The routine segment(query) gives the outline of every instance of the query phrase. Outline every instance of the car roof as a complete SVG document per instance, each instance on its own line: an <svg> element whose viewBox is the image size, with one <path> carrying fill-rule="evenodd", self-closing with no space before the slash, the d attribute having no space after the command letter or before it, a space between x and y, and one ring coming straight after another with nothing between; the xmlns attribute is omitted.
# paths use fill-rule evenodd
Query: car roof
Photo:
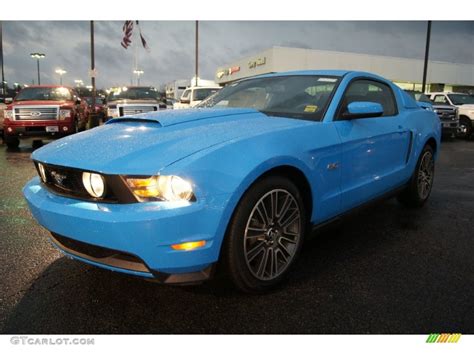
<svg viewBox="0 0 474 355"><path fill-rule="evenodd" d="M29 88L62 88L73 89L75 88L65 85L30 85L26 87L24 87L24 89Z"/></svg>
<svg viewBox="0 0 474 355"><path fill-rule="evenodd" d="M298 75L303 76L307 75L308 76L312 75L315 76L327 76L342 77L348 74L354 75L355 76L368 77L386 81L390 81L378 75L377 74L363 71L339 70L298 70L296 71L291 71L272 73L259 75L243 79L242 80L257 78L273 77Z"/></svg>

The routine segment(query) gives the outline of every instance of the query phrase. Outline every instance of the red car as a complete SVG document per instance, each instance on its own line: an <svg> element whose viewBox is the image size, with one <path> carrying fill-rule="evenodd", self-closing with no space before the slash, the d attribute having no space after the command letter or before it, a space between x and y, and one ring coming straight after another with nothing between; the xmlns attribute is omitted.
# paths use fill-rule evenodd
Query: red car
<svg viewBox="0 0 474 355"><path fill-rule="evenodd" d="M98 96L95 99L95 106L94 108L92 107L93 97L87 96L89 97L83 97L83 99L87 102L89 111L94 113L100 118L98 119L104 120L105 116L105 110L104 99Z"/></svg>
<svg viewBox="0 0 474 355"><path fill-rule="evenodd" d="M16 148L19 146L20 138L29 137L51 137L49 138L61 137L75 133L86 128L88 107L86 102L82 100L73 88L62 86L31 86L21 90L15 98L12 103L8 105L4 113L4 126L5 142L9 148Z"/></svg>

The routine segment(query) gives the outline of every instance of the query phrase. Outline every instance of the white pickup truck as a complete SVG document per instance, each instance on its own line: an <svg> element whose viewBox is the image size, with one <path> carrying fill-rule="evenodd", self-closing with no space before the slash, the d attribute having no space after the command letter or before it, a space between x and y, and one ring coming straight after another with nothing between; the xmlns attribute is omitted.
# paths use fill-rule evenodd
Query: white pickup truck
<svg viewBox="0 0 474 355"><path fill-rule="evenodd" d="M440 104L454 106L458 108L459 126L459 130L469 139L474 133L474 96L462 93L448 92L433 92L428 94L430 98L434 105Z"/></svg>
<svg viewBox="0 0 474 355"><path fill-rule="evenodd" d="M214 87L195 86L197 87L190 87L185 90L180 98L179 102L174 103L173 109L180 109L191 108L197 105L203 100L217 92L222 88L218 86Z"/></svg>

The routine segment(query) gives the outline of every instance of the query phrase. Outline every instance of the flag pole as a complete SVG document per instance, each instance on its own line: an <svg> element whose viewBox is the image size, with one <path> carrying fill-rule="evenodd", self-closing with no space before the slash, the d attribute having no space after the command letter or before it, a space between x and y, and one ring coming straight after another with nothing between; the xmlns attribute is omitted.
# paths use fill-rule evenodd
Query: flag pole
<svg viewBox="0 0 474 355"><path fill-rule="evenodd" d="M195 23L195 86L198 86L198 57L199 49L198 45L199 35L199 21L196 20Z"/></svg>
<svg viewBox="0 0 474 355"><path fill-rule="evenodd" d="M98 126L97 118L96 115L95 111L96 99L96 84L95 77L96 73L95 68L95 56L94 29L94 21L90 21L90 32L91 54L91 74L92 96L92 109L90 115L90 127L94 127Z"/></svg>

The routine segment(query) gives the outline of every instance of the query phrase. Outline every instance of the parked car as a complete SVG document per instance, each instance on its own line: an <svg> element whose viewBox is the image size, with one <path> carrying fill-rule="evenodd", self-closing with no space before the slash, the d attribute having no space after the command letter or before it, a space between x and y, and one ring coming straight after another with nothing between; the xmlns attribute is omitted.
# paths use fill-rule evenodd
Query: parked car
<svg viewBox="0 0 474 355"><path fill-rule="evenodd" d="M441 121L442 125L442 137L452 137L456 135L459 129L459 121L457 112L457 108L455 106L433 103L431 101L428 96L420 92L408 90L405 90L411 97L417 101L420 106L426 109L432 110L437 114Z"/></svg>
<svg viewBox="0 0 474 355"><path fill-rule="evenodd" d="M3 142L4 130L4 110L6 109L7 105L4 101L4 98L0 98L0 138Z"/></svg>
<svg viewBox="0 0 474 355"><path fill-rule="evenodd" d="M197 105L202 101L210 96L214 94L222 88L220 87L190 87L185 90L182 95L179 102L174 103L173 108L176 109L182 109L195 107Z"/></svg>
<svg viewBox="0 0 474 355"><path fill-rule="evenodd" d="M81 130L85 129L87 121L87 104L79 98L78 94L73 88L62 86L48 86L32 86L22 89L14 99L12 103L8 105L4 113L4 121L5 141L8 147L15 148L19 146L20 138L29 137L47 137L52 138L61 137L75 133Z"/></svg>
<svg viewBox="0 0 474 355"><path fill-rule="evenodd" d="M82 98L87 102L88 106L89 112L94 112L101 120L105 120L106 114L104 99L100 97L96 96L95 99L95 104L93 108L93 97L88 96Z"/></svg>
<svg viewBox="0 0 474 355"><path fill-rule="evenodd" d="M469 138L473 136L474 132L474 97L467 94L462 93L448 92L434 92L429 94L432 101L435 106L439 104L444 105L454 106L458 109L457 113L459 118L459 130L465 137Z"/></svg>
<svg viewBox="0 0 474 355"><path fill-rule="evenodd" d="M107 98L107 108L106 110L108 119L153 111L157 111L161 109L166 109L166 104L165 104L159 100L160 94L155 88L142 86L128 86L122 87L110 92Z"/></svg>
<svg viewBox="0 0 474 355"><path fill-rule="evenodd" d="M207 280L219 262L238 289L250 292L266 291L282 282L295 262L308 231L340 218L352 210L375 200L395 196L405 206L420 207L427 201L433 184L435 163L440 147L441 125L436 113L420 108L412 98L390 81L369 73L340 71L304 71L264 75L235 82L201 104L197 110L155 112L111 120L101 127L49 144L31 154L39 175L28 182L23 191L33 215L39 223L52 233L52 240L58 248L71 257L101 267L167 283L194 283Z"/></svg>

